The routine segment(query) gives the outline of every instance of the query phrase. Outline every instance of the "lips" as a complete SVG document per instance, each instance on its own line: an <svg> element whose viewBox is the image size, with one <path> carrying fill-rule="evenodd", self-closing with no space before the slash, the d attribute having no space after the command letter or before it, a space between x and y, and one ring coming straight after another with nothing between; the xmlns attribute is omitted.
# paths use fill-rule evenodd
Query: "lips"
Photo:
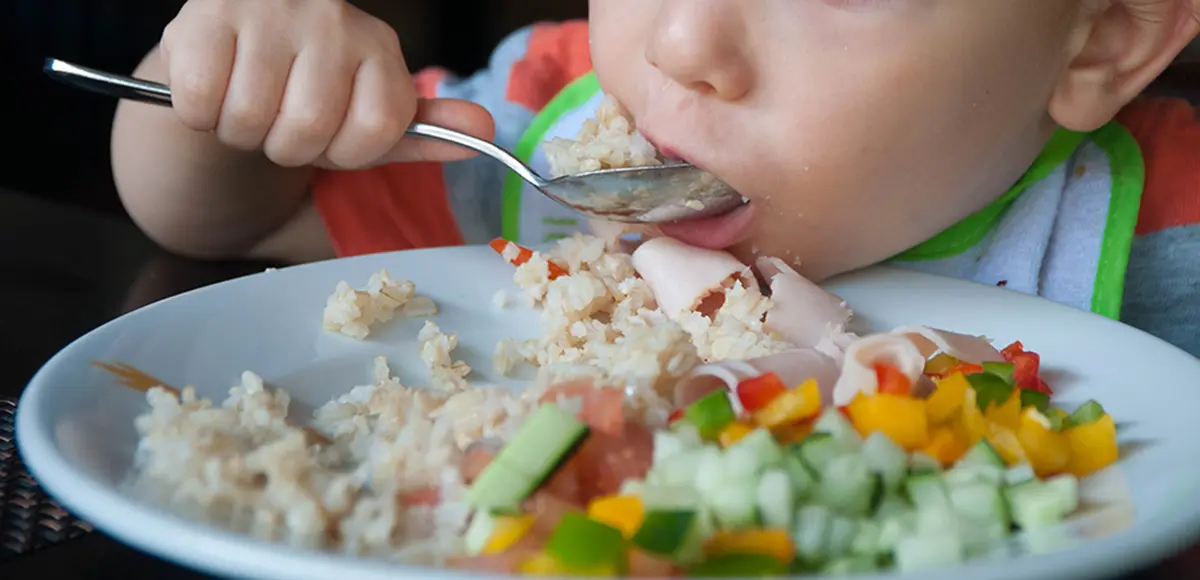
<svg viewBox="0 0 1200 580"><path fill-rule="evenodd" d="M717 250L725 249L744 241L752 234L756 216L756 206L752 203L748 203L729 212L716 217L690 221L660 224L660 230L666 235L693 246Z"/></svg>

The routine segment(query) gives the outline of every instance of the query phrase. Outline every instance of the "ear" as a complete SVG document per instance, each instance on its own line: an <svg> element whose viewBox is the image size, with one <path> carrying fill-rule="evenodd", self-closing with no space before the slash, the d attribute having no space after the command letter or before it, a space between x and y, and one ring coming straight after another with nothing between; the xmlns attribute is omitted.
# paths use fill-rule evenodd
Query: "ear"
<svg viewBox="0 0 1200 580"><path fill-rule="evenodd" d="M1196 36L1200 28L1200 0L1109 0L1101 7L1084 9L1075 38L1079 39L1072 48L1073 55L1052 94L1048 109L1050 115L1062 127L1077 131L1093 131L1108 122L1151 83Z"/></svg>

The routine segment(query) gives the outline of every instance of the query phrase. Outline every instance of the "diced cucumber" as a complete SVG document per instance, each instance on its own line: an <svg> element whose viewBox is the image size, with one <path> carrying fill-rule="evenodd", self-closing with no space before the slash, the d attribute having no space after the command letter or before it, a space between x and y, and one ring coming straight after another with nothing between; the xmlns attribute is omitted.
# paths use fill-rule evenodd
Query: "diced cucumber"
<svg viewBox="0 0 1200 580"><path fill-rule="evenodd" d="M829 558L834 559L843 557L851 553L851 549L858 530L858 525L855 520L840 516L834 516L829 525L827 554Z"/></svg>
<svg viewBox="0 0 1200 580"><path fill-rule="evenodd" d="M647 484L642 489L641 498L645 511L660 510L670 511L675 510L697 510L703 503L703 498L697 490L689 486L672 486Z"/></svg>
<svg viewBox="0 0 1200 580"><path fill-rule="evenodd" d="M792 535L793 542L798 558L810 565L819 565L827 560L826 552L829 540L829 530L835 514L826 507L814 504L801 507L797 512L795 518L795 524Z"/></svg>
<svg viewBox="0 0 1200 580"><path fill-rule="evenodd" d="M980 482L949 487L949 495L952 506L958 513L974 519L999 523L1007 528L1010 522L1008 506L999 489L995 486Z"/></svg>
<svg viewBox="0 0 1200 580"><path fill-rule="evenodd" d="M677 430L659 430L654 432L653 453L653 462L656 466L666 459L680 453L700 447L702 443L697 430L689 423L679 421L675 423L682 426Z"/></svg>
<svg viewBox="0 0 1200 580"><path fill-rule="evenodd" d="M983 362L981 365L984 372L995 376L1001 379L1007 384L1011 385L1014 384L1014 373L1015 367L1012 363L1004 362Z"/></svg>
<svg viewBox="0 0 1200 580"><path fill-rule="evenodd" d="M758 517L757 493L758 479L752 478L747 478L728 480L718 489L712 490L705 494L705 503L709 507L716 522L721 529L740 529L754 527L757 523Z"/></svg>
<svg viewBox="0 0 1200 580"><path fill-rule="evenodd" d="M921 571L951 566L961 564L964 558L964 551L960 539L954 534L934 534L932 535L921 535L902 539L896 546L894 556L897 568L902 572Z"/></svg>
<svg viewBox="0 0 1200 580"><path fill-rule="evenodd" d="M985 440L980 440L957 462L956 466L969 465L982 465L991 467L1002 470L1007 467L1003 459L990 443Z"/></svg>
<svg viewBox="0 0 1200 580"><path fill-rule="evenodd" d="M1051 401L1050 396L1044 393L1030 389L1020 389L1020 403L1022 408L1032 407L1043 413L1049 408Z"/></svg>
<svg viewBox="0 0 1200 580"><path fill-rule="evenodd" d="M829 562L821 571L822 574L835 576L842 575L849 575L858 574L875 571L878 566L874 556L866 555L856 555Z"/></svg>
<svg viewBox="0 0 1200 580"><path fill-rule="evenodd" d="M914 507L920 510L943 507L950 507L947 486L939 474L925 474L912 476L906 480L905 486L910 500Z"/></svg>
<svg viewBox="0 0 1200 580"><path fill-rule="evenodd" d="M494 459L481 473L468 489L463 500L470 507L481 512L491 512L495 511L508 513L518 511L522 501L539 486L539 482L529 476L514 469L508 465Z"/></svg>
<svg viewBox="0 0 1200 580"><path fill-rule="evenodd" d="M1097 402L1092 399L1084 403L1068 416L1063 425L1063 428L1068 428L1090 424L1101 418L1106 413L1103 407Z"/></svg>
<svg viewBox="0 0 1200 580"><path fill-rule="evenodd" d="M967 375L968 382L976 394L976 404L981 411L985 411L991 406L998 406L1008 401L1012 396L1014 387L1003 379L993 374L984 372Z"/></svg>
<svg viewBox="0 0 1200 580"><path fill-rule="evenodd" d="M1040 554L1054 552L1070 548L1081 542L1080 538L1074 534L1070 526L1059 525L1043 528L1037 528L1023 531L1018 537L1018 545L1022 547L1030 554Z"/></svg>
<svg viewBox="0 0 1200 580"><path fill-rule="evenodd" d="M782 462L784 455L784 451L769 430L760 428L753 431L725 450L727 454L745 454L754 458L758 469L776 466Z"/></svg>
<svg viewBox="0 0 1200 580"><path fill-rule="evenodd" d="M464 543L466 550L469 555L476 555L481 553L494 533L496 526L496 520L493 515L485 511L479 511L474 514L464 536Z"/></svg>
<svg viewBox="0 0 1200 580"><path fill-rule="evenodd" d="M1006 494L1014 522L1023 529L1028 530L1043 528L1060 523L1064 518L1078 508L1078 487L1077 480L1070 476L1058 476L1046 481L1031 481L1008 488Z"/></svg>
<svg viewBox="0 0 1200 580"><path fill-rule="evenodd" d="M894 491L898 489L907 475L909 459L908 454L889 437L881 432L874 432L865 439L859 451L869 468L882 477L885 491Z"/></svg>
<svg viewBox="0 0 1200 580"><path fill-rule="evenodd" d="M788 574L788 566L773 557L754 554L738 554L715 557L708 559L688 569L687 576L701 578L719 578L723 577L738 578L747 578L781 576Z"/></svg>
<svg viewBox="0 0 1200 580"><path fill-rule="evenodd" d="M862 520L858 522L857 531L853 540L851 543L850 552L855 555L866 556L876 556L885 552L881 547L880 541L882 533L882 528L881 524L874 520Z"/></svg>
<svg viewBox="0 0 1200 580"><path fill-rule="evenodd" d="M530 492L546 479L589 433L589 427L574 415L553 404L543 404L533 412L517 430L490 465L503 464L533 480L534 486L530 488Z"/></svg>
<svg viewBox="0 0 1200 580"><path fill-rule="evenodd" d="M948 486L955 486L981 482L995 486L999 486L1003 484L1006 472L1005 468L988 465L967 463L961 463L943 473L942 477Z"/></svg>
<svg viewBox="0 0 1200 580"><path fill-rule="evenodd" d="M702 463L714 457L719 461L722 451L712 446L703 446L685 450L670 455L655 465L647 476L648 481L655 484L666 485L692 485L696 480Z"/></svg>
<svg viewBox="0 0 1200 580"><path fill-rule="evenodd" d="M862 442L862 437L844 415L837 408L829 407L822 414L814 424L813 433L824 433L828 434L838 441L844 444L844 448L850 451L855 451Z"/></svg>
<svg viewBox="0 0 1200 580"><path fill-rule="evenodd" d="M798 445L799 456L810 469L820 477L824 472L832 459L855 452L847 444L828 433L813 433Z"/></svg>
<svg viewBox="0 0 1200 580"><path fill-rule="evenodd" d="M988 519L980 520L959 514L959 533L965 552L965 556L969 559L997 553L1002 546L1004 540L1008 537L1010 528L1008 524Z"/></svg>
<svg viewBox="0 0 1200 580"><path fill-rule="evenodd" d="M693 482L694 487L703 494L719 489L727 479L735 476L726 469L724 454L718 450L717 453L706 453L699 464Z"/></svg>
<svg viewBox="0 0 1200 580"><path fill-rule="evenodd" d="M941 471L941 465L939 461L926 453L920 452L913 452L909 458L909 473L912 475L921 475L931 473L937 473Z"/></svg>
<svg viewBox="0 0 1200 580"><path fill-rule="evenodd" d="M1036 474L1032 467L1028 464L1023 463L1010 468L1005 472L1004 479L1004 485L1009 486L1018 485L1036 479Z"/></svg>
<svg viewBox="0 0 1200 580"><path fill-rule="evenodd" d="M959 534L960 529L959 525L960 519L957 513L950 507L932 507L916 510L916 530L919 535Z"/></svg>
<svg viewBox="0 0 1200 580"><path fill-rule="evenodd" d="M758 482L757 495L757 506L762 522L766 527L786 530L790 529L795 510L795 502L791 479L786 472L778 468L771 468L762 474Z"/></svg>
<svg viewBox="0 0 1200 580"><path fill-rule="evenodd" d="M874 510L874 518L881 520L894 515L907 513L913 511L912 505L903 497L894 493L885 493Z"/></svg>
<svg viewBox="0 0 1200 580"><path fill-rule="evenodd" d="M882 520L878 542L881 553L892 552L901 540L914 534L917 528L917 517L915 512L910 511L905 513L890 516Z"/></svg>
<svg viewBox="0 0 1200 580"><path fill-rule="evenodd" d="M728 393L724 390L717 390L701 398L690 405L684 410L684 418L697 429L702 439L709 441L715 440L721 431L736 419L736 415L729 398Z"/></svg>
<svg viewBox="0 0 1200 580"><path fill-rule="evenodd" d="M785 455L781 465L789 476L791 482L793 494L797 500L805 500L814 493L817 482L816 476L804 463L795 451L789 450Z"/></svg>
<svg viewBox="0 0 1200 580"><path fill-rule="evenodd" d="M848 454L833 458L822 473L815 497L816 501L842 514L854 517L867 516L882 495L882 485L880 476L870 470L864 458L857 454Z"/></svg>
<svg viewBox="0 0 1200 580"><path fill-rule="evenodd" d="M702 555L702 544L707 534L702 534L704 527L699 512L691 510L653 510L647 512L640 527L631 539L632 543L647 552L666 557L677 562L690 563L698 560Z"/></svg>
<svg viewBox="0 0 1200 580"><path fill-rule="evenodd" d="M623 572L627 565L627 551L623 534L620 530L592 519L581 513L566 513L545 543L545 553L569 571L576 573L583 573L599 570L611 570L618 573Z"/></svg>

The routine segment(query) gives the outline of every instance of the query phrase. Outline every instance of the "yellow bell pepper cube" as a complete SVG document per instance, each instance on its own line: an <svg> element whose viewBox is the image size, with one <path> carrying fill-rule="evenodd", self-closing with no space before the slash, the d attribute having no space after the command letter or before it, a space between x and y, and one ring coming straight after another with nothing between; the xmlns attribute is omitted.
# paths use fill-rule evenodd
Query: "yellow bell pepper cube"
<svg viewBox="0 0 1200 580"><path fill-rule="evenodd" d="M857 397L847 407L851 422L859 433L865 437L875 432L882 432L903 448L909 451L922 450L929 442L929 435L927 413L924 400L903 396L877 394Z"/></svg>
<svg viewBox="0 0 1200 580"><path fill-rule="evenodd" d="M959 426L942 426L932 429L929 443L921 451L938 460L942 466L950 466L959 460L968 450L967 437L964 429Z"/></svg>
<svg viewBox="0 0 1200 580"><path fill-rule="evenodd" d="M616 570L608 567L600 569L584 571L567 569L552 557L544 553L540 553L524 561L519 567L520 574L534 576L551 576L560 577L577 576L610 577L618 575Z"/></svg>
<svg viewBox="0 0 1200 580"><path fill-rule="evenodd" d="M999 405L990 405L984 413L984 416L989 422L1009 430L1015 430L1019 428L1021 423L1021 402L1019 389L1014 388L1012 394L1007 401Z"/></svg>
<svg viewBox="0 0 1200 580"><path fill-rule="evenodd" d="M786 564L791 563L795 557L795 548L790 536L787 531L776 529L747 529L734 531L718 531L705 545L704 551L707 556L746 555L760 555L773 557Z"/></svg>
<svg viewBox="0 0 1200 580"><path fill-rule="evenodd" d="M821 400L818 385L815 380L810 379L798 387L791 389L776 397L764 407L754 414L754 422L761 426L772 429L799 422L815 417L821 412Z"/></svg>
<svg viewBox="0 0 1200 580"><path fill-rule="evenodd" d="M1016 433L1018 439L1032 468L1039 477L1046 477L1065 472L1071 457L1070 445L1066 435L1052 429L1049 420L1035 408L1030 407L1022 413L1020 426Z"/></svg>
<svg viewBox="0 0 1200 580"><path fill-rule="evenodd" d="M736 421L723 428L718 435L718 442L723 447L728 447L739 441L754 431L755 427L744 422L740 421Z"/></svg>
<svg viewBox="0 0 1200 580"><path fill-rule="evenodd" d="M495 554L503 552L509 548L522 538L527 533L534 523L534 515L520 515L518 516L499 516L495 518L495 527L482 551L485 554Z"/></svg>
<svg viewBox="0 0 1200 580"><path fill-rule="evenodd" d="M1015 432L1005 427L997 425L993 425L987 440L1006 463L1011 466L1026 461L1025 452Z"/></svg>
<svg viewBox="0 0 1200 580"><path fill-rule="evenodd" d="M1071 456L1066 470L1077 477L1083 477L1096 472L1116 462L1119 456L1115 422L1110 415L1106 414L1091 423L1068 428L1064 432L1069 444Z"/></svg>
<svg viewBox="0 0 1200 580"><path fill-rule="evenodd" d="M950 421L963 406L967 391L971 388L963 373L957 372L945 378L935 380L936 390L927 400L926 404L927 412L930 422L938 424Z"/></svg>
<svg viewBox="0 0 1200 580"><path fill-rule="evenodd" d="M972 446L990 435L991 429L983 414L979 409L977 403L976 394L973 389L968 389L966 394L961 412L960 420L968 437L968 446Z"/></svg>
<svg viewBox="0 0 1200 580"><path fill-rule="evenodd" d="M608 525L621 531L626 538L632 537L642 525L645 513L644 506L640 497L629 495L609 496L597 498L590 503L587 514L589 518Z"/></svg>

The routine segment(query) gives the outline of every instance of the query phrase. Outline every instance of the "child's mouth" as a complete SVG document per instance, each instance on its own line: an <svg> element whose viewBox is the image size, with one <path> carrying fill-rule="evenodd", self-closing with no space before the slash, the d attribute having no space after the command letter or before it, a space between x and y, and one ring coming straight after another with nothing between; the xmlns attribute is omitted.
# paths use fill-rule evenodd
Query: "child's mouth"
<svg viewBox="0 0 1200 580"><path fill-rule="evenodd" d="M660 229L666 235L693 246L718 250L727 248L745 240L751 235L757 209L753 203L747 203L729 212L716 217L699 220L661 224Z"/></svg>

